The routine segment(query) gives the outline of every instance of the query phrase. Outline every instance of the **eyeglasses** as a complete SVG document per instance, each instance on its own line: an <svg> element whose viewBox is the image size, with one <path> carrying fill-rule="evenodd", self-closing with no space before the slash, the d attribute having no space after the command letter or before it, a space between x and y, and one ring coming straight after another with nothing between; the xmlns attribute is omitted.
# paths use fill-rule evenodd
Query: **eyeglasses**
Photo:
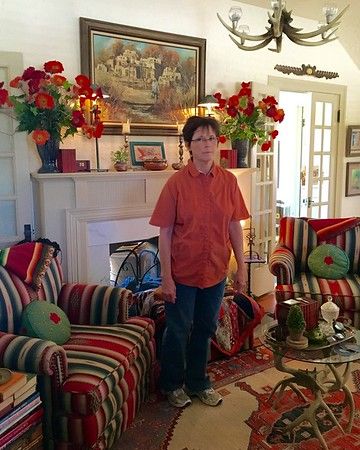
<svg viewBox="0 0 360 450"><path fill-rule="evenodd" d="M211 136L208 138L201 137L193 139L192 138L191 142L200 143L200 142L205 143L207 141L211 143L213 143L217 141L217 137L213 136Z"/></svg>

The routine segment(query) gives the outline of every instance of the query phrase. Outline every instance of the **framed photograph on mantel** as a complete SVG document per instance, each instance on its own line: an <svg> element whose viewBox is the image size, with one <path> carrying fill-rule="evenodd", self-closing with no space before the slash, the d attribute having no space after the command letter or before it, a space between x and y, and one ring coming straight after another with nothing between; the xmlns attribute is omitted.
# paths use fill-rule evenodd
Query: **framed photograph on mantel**
<svg viewBox="0 0 360 450"><path fill-rule="evenodd" d="M354 162L356 163L347 163L346 166L346 181L345 196L353 196L360 195L360 162L358 163Z"/></svg>
<svg viewBox="0 0 360 450"><path fill-rule="evenodd" d="M347 157L360 156L360 125L356 126L347 126L346 147L346 155Z"/></svg>
<svg viewBox="0 0 360 450"><path fill-rule="evenodd" d="M101 117L104 122L106 134L121 134L123 125L129 118L131 125L131 134L148 135L177 135L177 123L184 123L186 118L195 113L195 109L205 91L205 62L206 40L201 38L167 33L100 21L81 17L80 22L81 72L90 76L92 83L100 86L109 97L101 102Z"/></svg>

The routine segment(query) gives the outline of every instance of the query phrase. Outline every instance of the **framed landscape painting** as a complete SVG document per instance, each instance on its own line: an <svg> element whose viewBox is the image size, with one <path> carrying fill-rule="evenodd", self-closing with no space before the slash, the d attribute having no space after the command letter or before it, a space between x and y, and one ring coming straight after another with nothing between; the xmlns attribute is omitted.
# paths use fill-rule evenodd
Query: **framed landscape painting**
<svg viewBox="0 0 360 450"><path fill-rule="evenodd" d="M187 118L195 113L197 104L204 95L206 39L174 34L116 24L80 17L81 72L90 76L92 82L100 87L110 97L101 102L101 117L105 125L105 134L122 134L122 124L130 120L132 134L158 135L177 134L177 123L183 123Z"/></svg>

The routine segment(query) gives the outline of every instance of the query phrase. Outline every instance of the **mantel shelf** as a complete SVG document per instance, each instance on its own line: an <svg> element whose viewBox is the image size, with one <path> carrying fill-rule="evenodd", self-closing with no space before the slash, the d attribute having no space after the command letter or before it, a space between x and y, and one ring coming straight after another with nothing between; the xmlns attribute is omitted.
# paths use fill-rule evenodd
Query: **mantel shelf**
<svg viewBox="0 0 360 450"><path fill-rule="evenodd" d="M81 180L86 179L90 179L94 180L103 178L107 179L112 178L126 177L131 178L146 178L150 177L161 178L165 177L167 178L177 172L172 169L167 169L159 171L143 170L130 170L122 172L113 171L103 172L98 172L94 171L90 172L57 173L36 173L38 172L31 173L31 177L37 180L66 179L77 179ZM256 172L257 168L234 168L228 170L235 174L243 174Z"/></svg>

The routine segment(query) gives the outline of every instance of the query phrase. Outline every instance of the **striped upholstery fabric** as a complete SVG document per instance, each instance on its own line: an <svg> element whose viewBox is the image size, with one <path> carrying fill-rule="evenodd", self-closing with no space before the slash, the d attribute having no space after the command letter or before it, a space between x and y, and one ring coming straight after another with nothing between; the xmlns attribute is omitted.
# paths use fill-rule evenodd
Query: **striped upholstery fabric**
<svg viewBox="0 0 360 450"><path fill-rule="evenodd" d="M123 289L106 286L79 284L65 284L61 290L58 300L58 305L67 315L72 324L102 325L120 323L126 322L128 316L128 303L132 296L131 291Z"/></svg>
<svg viewBox="0 0 360 450"><path fill-rule="evenodd" d="M108 449L131 424L140 406L154 385L155 344L154 335L154 323L150 318L136 317L128 318L128 306L131 301L131 292L125 289L83 284L64 284L60 258L54 258L51 263L37 292L15 275L0 266L0 366L39 374L39 385L45 411L43 420L45 439L45 448L68 449ZM61 347L51 342L19 335L22 311L34 298L58 304L66 313L72 325L71 339Z"/></svg>
<svg viewBox="0 0 360 450"><path fill-rule="evenodd" d="M321 219L310 219L285 217L280 220L280 232L279 243L270 258L269 270L277 277L277 284L275 289L277 302L301 296L308 296L324 302L329 294L340 308L341 315L351 319L355 325L360 326L360 227L354 218L343 220L345 229L341 233L339 219L334 219L332 225L332 219L323 219L327 227L325 231L321 227ZM307 264L308 255L315 247L325 243L334 244L345 251L349 257L350 267L345 277L337 280L318 278L309 271ZM356 223L352 228L346 225L352 222ZM315 230L311 225L313 220L316 224ZM330 228L332 233L327 232Z"/></svg>
<svg viewBox="0 0 360 450"><path fill-rule="evenodd" d="M309 227L307 219L288 217L283 217L280 221L279 246L285 247L293 253L295 265L295 272L306 271L307 269L307 260L308 256L317 245L317 239L316 232L310 227Z"/></svg>
<svg viewBox="0 0 360 450"><path fill-rule="evenodd" d="M101 438L105 428L120 414L120 423L122 432L131 424L149 389L151 381L150 377L152 365L155 357L154 332L154 326L152 320L145 318L133 318L121 326L103 327L91 327L79 325L73 325L71 338L64 346L68 360L69 375L61 387L60 399L60 408L58 418L61 425L58 431L58 441L63 442L70 442L89 445Z"/></svg>
<svg viewBox="0 0 360 450"><path fill-rule="evenodd" d="M271 255L269 259L269 268L270 272L276 275L279 284L292 284L295 276L295 258L293 253L288 249L286 247L278 246Z"/></svg>
<svg viewBox="0 0 360 450"><path fill-rule="evenodd" d="M330 243L335 245L344 250L347 254L350 262L349 273L356 273L360 274L360 226L357 226L331 239L320 241L319 240L319 244L326 243Z"/></svg>

